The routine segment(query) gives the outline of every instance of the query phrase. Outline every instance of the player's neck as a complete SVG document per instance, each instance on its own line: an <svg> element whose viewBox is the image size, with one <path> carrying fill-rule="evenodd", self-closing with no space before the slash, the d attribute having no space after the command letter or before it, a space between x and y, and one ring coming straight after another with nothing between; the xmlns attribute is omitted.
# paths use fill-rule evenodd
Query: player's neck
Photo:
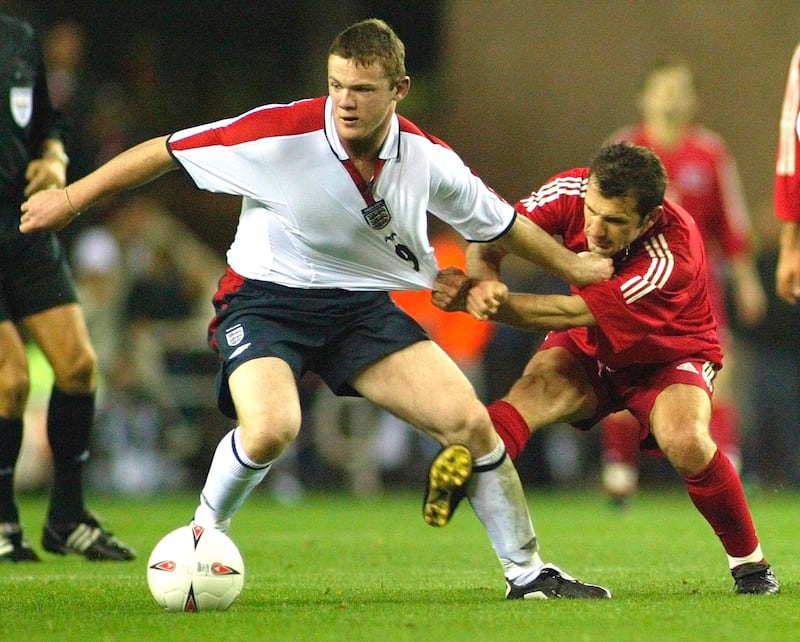
<svg viewBox="0 0 800 642"><path fill-rule="evenodd" d="M684 138L687 128L687 124L670 121L658 120L660 121L648 121L644 123L644 128L647 136L650 141L657 146L663 148L673 148L678 146Z"/></svg>
<svg viewBox="0 0 800 642"><path fill-rule="evenodd" d="M378 159L380 151L389 132L391 123L392 114L390 114L380 125L367 136L363 138L351 138L346 140L342 139L345 148L351 160L361 172L362 166L370 169L370 177L365 177L368 181L371 176L371 171L374 167Z"/></svg>
<svg viewBox="0 0 800 642"><path fill-rule="evenodd" d="M359 156L351 154L350 156L350 160L364 180L369 183L373 180L376 165L377 163L377 153L370 156Z"/></svg>
<svg viewBox="0 0 800 642"><path fill-rule="evenodd" d="M367 183L372 179L379 155L383 138L379 141L374 139L369 140L347 141L345 146L351 161Z"/></svg>

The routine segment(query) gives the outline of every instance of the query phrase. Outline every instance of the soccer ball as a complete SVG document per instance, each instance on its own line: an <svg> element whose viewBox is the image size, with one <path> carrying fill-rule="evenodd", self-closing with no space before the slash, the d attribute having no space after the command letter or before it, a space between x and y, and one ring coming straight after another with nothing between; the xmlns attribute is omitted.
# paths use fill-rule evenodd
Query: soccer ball
<svg viewBox="0 0 800 642"><path fill-rule="evenodd" d="M230 538L219 530L192 525L187 525L178 528L165 536L154 547L147 564L147 579L149 588L157 603L168 611L184 611L191 612L213 610L224 611L235 601L242 591L244 580L244 564L239 550Z"/></svg>

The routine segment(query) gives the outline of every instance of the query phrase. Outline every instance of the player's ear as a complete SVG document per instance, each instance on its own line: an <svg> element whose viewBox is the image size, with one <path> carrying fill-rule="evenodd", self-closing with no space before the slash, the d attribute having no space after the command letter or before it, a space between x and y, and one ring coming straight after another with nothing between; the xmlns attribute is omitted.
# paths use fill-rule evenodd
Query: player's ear
<svg viewBox="0 0 800 642"><path fill-rule="evenodd" d="M395 85L395 94L394 99L397 103L404 98L408 94L410 87L411 80L409 76L405 76L397 81Z"/></svg>
<svg viewBox="0 0 800 642"><path fill-rule="evenodd" d="M650 212L645 218L643 225L647 230L659 219L663 212L663 206L658 206L653 208Z"/></svg>

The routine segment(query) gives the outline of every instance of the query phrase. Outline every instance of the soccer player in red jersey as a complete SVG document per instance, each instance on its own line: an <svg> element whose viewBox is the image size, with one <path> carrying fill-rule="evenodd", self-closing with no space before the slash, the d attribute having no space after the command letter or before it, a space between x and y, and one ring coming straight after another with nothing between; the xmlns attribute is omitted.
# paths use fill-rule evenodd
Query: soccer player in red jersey
<svg viewBox="0 0 800 642"><path fill-rule="evenodd" d="M794 51L789 70L781 116L774 194L774 204L776 217L782 221L779 259L776 271L776 292L784 300L795 305L800 299L800 172L798 172L798 158L800 158L800 44Z"/></svg>
<svg viewBox="0 0 800 642"><path fill-rule="evenodd" d="M620 128L609 137L608 142L628 141L651 148L662 159L668 175L667 197L687 210L696 221L704 241L708 263L710 301L728 366L717 376L711 422L711 435L739 469L740 459L740 423L731 374L735 372L735 343L728 329L726 287L729 280L732 308L744 326L757 325L766 311L766 297L754 263L750 220L736 164L724 140L717 134L695 122L698 101L691 68L682 61L667 61L656 65L646 73L638 103L641 119L637 124ZM638 488L638 427L628 412L610 416L603 424L603 486L613 500L625 504Z"/></svg>
<svg viewBox="0 0 800 642"><path fill-rule="evenodd" d="M623 142L602 148L589 167L562 172L516 205L517 211L554 236L561 236L567 249L613 258L616 275L609 281L572 289L571 295L511 294L499 278L504 251L497 244L473 243L467 248L467 276L455 268L442 271L434 286L433 303L446 310L466 310L478 319L490 319L526 330L551 330L506 397L488 406L496 430L505 442L509 456L514 460L525 446L532 431L563 421L587 430L612 412L627 410L640 422L639 438L651 448L660 450L684 480L691 500L721 540L738 593L775 594L780 588L763 554L737 470L709 434L713 381L723 359L708 294L705 249L699 227L684 209L664 197L667 181L665 166L650 149Z"/></svg>

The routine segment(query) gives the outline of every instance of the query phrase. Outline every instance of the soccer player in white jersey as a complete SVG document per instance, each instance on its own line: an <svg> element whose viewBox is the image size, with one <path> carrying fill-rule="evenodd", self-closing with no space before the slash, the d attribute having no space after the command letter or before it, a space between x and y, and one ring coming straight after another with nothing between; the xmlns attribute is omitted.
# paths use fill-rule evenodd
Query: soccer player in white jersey
<svg viewBox="0 0 800 642"><path fill-rule="evenodd" d="M500 241L505 249L539 263L579 287L612 276L610 259L580 256L565 249L482 183L450 148L396 113L396 106L409 92L402 43L386 23L373 19L356 23L335 37L328 54L328 96L282 105L266 105L234 118L149 140L125 152L63 190L48 190L23 203L20 230L58 229L102 197L145 183L180 166L199 188L242 196L242 208L236 236L227 254L229 267L214 298L216 314L209 327L209 342L222 358L217 397L221 410L239 425L221 440L213 458L194 519L200 525L227 530L234 513L299 431L302 416L296 383L306 370L316 371L337 395L362 395L433 437L444 447L432 464L423 508L424 520L437 527L446 524L457 501L465 494L486 529L509 584L517 587L511 597L611 597L606 588L577 581L541 559L519 478L484 408L465 376L412 319L389 301L388 290L431 289L438 270L425 226L429 212L472 241Z"/></svg>

